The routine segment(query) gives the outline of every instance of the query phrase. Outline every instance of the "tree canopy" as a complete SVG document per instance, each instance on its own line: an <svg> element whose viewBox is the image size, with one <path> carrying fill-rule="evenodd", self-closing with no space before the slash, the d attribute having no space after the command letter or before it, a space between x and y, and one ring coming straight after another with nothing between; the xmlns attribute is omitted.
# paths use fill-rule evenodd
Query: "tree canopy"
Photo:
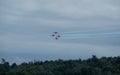
<svg viewBox="0 0 120 75"><path fill-rule="evenodd" d="M47 61L35 61L25 62L18 65L15 63L14 63L10 65L9 62L7 62L4 58L0 59L2 60L0 64L0 75L120 75L120 56L116 57L105 57L97 58L94 54L91 58L84 60L79 59L77 60L62 60L62 59Z"/></svg>

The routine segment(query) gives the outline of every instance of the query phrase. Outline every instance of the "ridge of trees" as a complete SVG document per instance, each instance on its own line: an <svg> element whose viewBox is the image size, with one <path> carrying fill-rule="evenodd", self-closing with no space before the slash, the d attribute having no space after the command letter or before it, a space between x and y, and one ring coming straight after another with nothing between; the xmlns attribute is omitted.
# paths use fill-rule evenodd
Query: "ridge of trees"
<svg viewBox="0 0 120 75"><path fill-rule="evenodd" d="M0 68L0 75L120 75L120 56L114 57L105 57L97 58L94 54L91 58L84 60L79 59L77 60L65 60L59 59L54 61L50 60L52 61L36 61L24 62L18 65L15 63L14 62L11 66L4 58L1 59Z"/></svg>

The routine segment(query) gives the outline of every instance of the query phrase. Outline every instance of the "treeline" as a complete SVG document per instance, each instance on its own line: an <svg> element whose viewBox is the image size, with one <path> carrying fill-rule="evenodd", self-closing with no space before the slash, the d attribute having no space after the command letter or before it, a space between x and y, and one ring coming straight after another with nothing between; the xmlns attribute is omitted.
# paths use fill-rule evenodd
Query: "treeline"
<svg viewBox="0 0 120 75"><path fill-rule="evenodd" d="M22 64L18 65L15 63L14 62L11 66L6 60L2 58L1 60L0 67L0 75L120 75L120 56L116 57L105 57L97 58L94 54L91 58L84 60L79 59L77 60L61 60L61 59L53 61L52 60L50 61L35 61L20 63Z"/></svg>

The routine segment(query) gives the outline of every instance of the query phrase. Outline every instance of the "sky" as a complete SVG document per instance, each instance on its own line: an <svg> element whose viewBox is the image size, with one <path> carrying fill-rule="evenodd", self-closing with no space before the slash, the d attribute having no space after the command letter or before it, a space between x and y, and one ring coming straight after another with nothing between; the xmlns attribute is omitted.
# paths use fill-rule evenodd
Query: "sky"
<svg viewBox="0 0 120 75"><path fill-rule="evenodd" d="M4 58L11 63L15 62L18 63L30 61L35 60L51 60L62 59L66 60L73 59L80 59L78 58L86 59L92 56L92 55L96 55L98 57L107 56L120 56L120 0L0 0L0 58ZM57 40L56 40L51 36L54 32L58 32L58 34L62 36Z"/></svg>

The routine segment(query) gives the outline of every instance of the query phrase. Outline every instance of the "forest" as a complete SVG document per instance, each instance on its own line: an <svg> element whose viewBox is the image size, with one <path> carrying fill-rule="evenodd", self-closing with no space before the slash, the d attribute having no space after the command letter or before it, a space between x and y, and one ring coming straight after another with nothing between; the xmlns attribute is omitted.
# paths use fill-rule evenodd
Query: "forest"
<svg viewBox="0 0 120 75"><path fill-rule="evenodd" d="M104 57L98 58L97 56L93 55L92 56L92 57L83 60L79 58L80 59L68 60L61 60L63 59L53 60L39 61L33 60L35 61L24 62L18 65L17 63L13 63L11 64L8 62L3 58L1 58L0 67L0 75L120 75L120 56L112 57Z"/></svg>

